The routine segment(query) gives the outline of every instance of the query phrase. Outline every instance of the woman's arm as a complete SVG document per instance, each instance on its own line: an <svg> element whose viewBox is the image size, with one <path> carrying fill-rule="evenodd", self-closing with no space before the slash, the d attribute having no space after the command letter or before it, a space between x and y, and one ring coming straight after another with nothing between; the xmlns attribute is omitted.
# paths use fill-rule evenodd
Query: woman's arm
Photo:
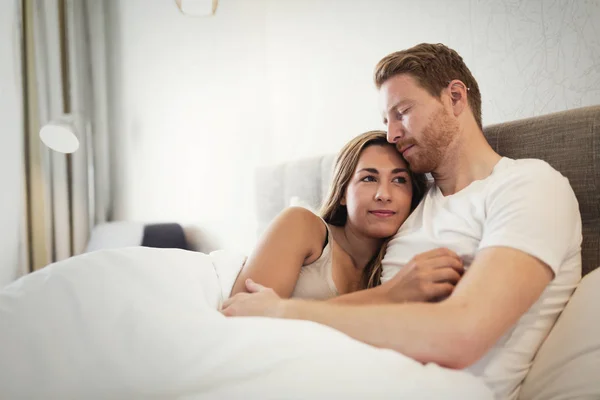
<svg viewBox="0 0 600 400"><path fill-rule="evenodd" d="M273 288L278 295L283 298L289 298L295 286L302 266L317 259L321 254L327 231L323 221L317 216L308 210L300 207L290 207L281 212L271 224L259 241L257 246L247 260L235 282L230 296L246 291L245 281L249 278L262 285Z"/></svg>

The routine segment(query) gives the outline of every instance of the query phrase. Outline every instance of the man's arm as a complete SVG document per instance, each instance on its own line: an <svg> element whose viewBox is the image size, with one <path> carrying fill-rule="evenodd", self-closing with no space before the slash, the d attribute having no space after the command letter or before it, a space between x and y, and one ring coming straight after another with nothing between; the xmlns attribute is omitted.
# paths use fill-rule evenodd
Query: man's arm
<svg viewBox="0 0 600 400"><path fill-rule="evenodd" d="M313 320L338 329L359 340L378 346L394 349L423 362L434 362L449 367L464 368L475 362L534 304L560 267L565 257L575 251L581 242L581 223L577 201L566 179L541 161L525 170L513 169L488 195L484 233L475 259L448 299L434 304L413 303L392 305L352 306L294 301L284 302L270 294L268 289L225 304L223 312L227 315L260 315Z"/></svg>
<svg viewBox="0 0 600 400"><path fill-rule="evenodd" d="M336 296L324 301L334 304L353 305L361 305L388 304L392 302L387 298L388 293L383 290L381 285L376 287L361 290L337 296Z"/></svg>
<svg viewBox="0 0 600 400"><path fill-rule="evenodd" d="M464 271L462 259L454 252L446 248L439 248L416 255L393 278L383 284L373 288L354 292L329 299L329 302L341 304L383 304L422 301L429 301L449 297Z"/></svg>
<svg viewBox="0 0 600 400"><path fill-rule="evenodd" d="M254 294L240 294L224 303L222 312L228 316L266 316L282 318L309 320L333 327L360 341L379 347L393 349L424 363L433 362L443 366L460 369L468 367L485 354L491 347L520 317L535 302L551 279L553 274L549 267L537 259L519 250L500 247L491 247L481 251L450 297L439 303L418 303L363 305L351 305L299 300L281 300L272 290L250 282L248 289Z"/></svg>
<svg viewBox="0 0 600 400"><path fill-rule="evenodd" d="M273 311L277 317L310 320L328 325L364 342L380 347L393 349L424 363L433 362L452 368L466 368L483 356L504 333L533 305L553 276L551 269L539 260L518 250L498 247L482 250L456 288L452 296L441 303L417 303L364 306L350 306L293 300L282 302Z"/></svg>

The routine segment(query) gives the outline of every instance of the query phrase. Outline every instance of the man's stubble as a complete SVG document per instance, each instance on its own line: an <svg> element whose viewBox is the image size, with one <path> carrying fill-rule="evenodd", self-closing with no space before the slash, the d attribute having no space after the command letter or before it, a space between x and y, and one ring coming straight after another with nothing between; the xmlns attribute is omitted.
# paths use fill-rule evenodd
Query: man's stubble
<svg viewBox="0 0 600 400"><path fill-rule="evenodd" d="M397 148L400 149L408 145L414 145L413 154L409 154L406 160L414 173L430 173L436 171L444 159L451 144L457 135L460 128L458 122L449 115L442 106L432 117L430 122L423 130L419 141L418 142L412 137L397 143Z"/></svg>

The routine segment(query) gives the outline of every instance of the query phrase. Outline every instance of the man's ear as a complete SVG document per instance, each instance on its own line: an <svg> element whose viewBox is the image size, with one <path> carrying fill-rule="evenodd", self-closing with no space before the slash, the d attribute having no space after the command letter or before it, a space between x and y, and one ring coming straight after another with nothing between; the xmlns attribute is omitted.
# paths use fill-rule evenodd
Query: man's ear
<svg viewBox="0 0 600 400"><path fill-rule="evenodd" d="M453 111L455 116L460 115L468 106L468 90L469 90L463 82L459 80L452 80L448 86L448 90L451 99Z"/></svg>

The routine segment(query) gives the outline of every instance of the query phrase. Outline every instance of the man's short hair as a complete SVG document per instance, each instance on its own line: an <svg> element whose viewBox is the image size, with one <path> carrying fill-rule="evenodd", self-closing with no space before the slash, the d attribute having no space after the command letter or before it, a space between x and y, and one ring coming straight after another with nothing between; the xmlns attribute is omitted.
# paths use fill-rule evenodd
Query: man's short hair
<svg viewBox="0 0 600 400"><path fill-rule="evenodd" d="M419 84L433 96L439 98L443 89L455 78L461 81L468 87L468 102L479 128L482 129L481 106L481 95L477 82L459 54L455 51L442 44L422 43L408 49L392 53L380 60L375 69L374 77L375 85L379 90L383 83L392 77L401 74L408 74L415 78Z"/></svg>

